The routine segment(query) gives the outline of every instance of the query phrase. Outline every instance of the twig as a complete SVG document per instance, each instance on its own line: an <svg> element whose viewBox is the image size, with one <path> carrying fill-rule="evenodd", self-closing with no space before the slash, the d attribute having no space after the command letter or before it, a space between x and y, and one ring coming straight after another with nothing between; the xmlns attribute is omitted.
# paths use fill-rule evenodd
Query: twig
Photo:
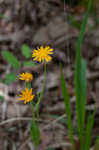
<svg viewBox="0 0 99 150"><path fill-rule="evenodd" d="M70 147L72 147L72 144L65 142L61 143L59 143L51 145L50 147L56 148L63 147L67 147L65 146ZM44 148L46 149L50 148L48 147Z"/></svg>
<svg viewBox="0 0 99 150"><path fill-rule="evenodd" d="M16 118L12 118L7 120L5 120L1 122L0 121L0 126L4 125L8 123L10 123L16 121L29 121L33 119L32 117L20 117ZM40 122L43 122L48 123L50 121L46 121L39 119Z"/></svg>

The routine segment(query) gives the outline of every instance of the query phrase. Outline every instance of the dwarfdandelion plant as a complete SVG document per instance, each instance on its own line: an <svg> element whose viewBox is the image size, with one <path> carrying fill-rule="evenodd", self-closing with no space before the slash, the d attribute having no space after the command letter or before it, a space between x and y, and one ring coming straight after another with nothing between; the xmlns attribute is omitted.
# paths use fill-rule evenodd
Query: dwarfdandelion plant
<svg viewBox="0 0 99 150"><path fill-rule="evenodd" d="M41 101L42 97L43 98L45 86L46 84L46 63L47 63L52 60L53 49L49 46L44 46L46 47L41 46L41 47L36 50L35 48L32 52L33 61L40 62L38 63L43 63L44 65L44 81L43 83L41 92L38 95L37 93L38 98L37 99L37 103L35 104L33 100L34 100L35 96L32 92L33 92L32 90L31 81L33 80L33 76L32 74L28 72L22 73L19 75L19 79L25 81L25 90L22 90L20 95L19 100L23 100L24 102L24 104L29 103L31 104L32 108L33 116L33 120L31 122L30 132L32 139L34 143L35 148L37 148L38 145L40 140L40 130L39 130L37 122L38 121L39 119L39 105ZM34 109L36 108L37 117L37 121L36 122L36 116L35 111Z"/></svg>

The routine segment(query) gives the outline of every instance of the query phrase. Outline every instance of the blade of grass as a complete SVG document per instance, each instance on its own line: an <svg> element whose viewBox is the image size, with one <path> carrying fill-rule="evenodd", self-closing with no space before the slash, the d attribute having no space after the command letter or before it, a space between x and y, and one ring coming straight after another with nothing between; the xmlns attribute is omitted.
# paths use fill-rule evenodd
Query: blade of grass
<svg viewBox="0 0 99 150"><path fill-rule="evenodd" d="M90 148L92 136L91 133L92 135L92 129L94 121L95 116L95 112L94 110L93 114L89 115L86 128L86 131L84 144L85 148L84 146L84 150L90 150Z"/></svg>
<svg viewBox="0 0 99 150"><path fill-rule="evenodd" d="M79 100L79 105L75 105L78 106L76 111L78 110L80 111L76 113L79 113L77 114L79 118L78 117L79 121L78 119L79 123L79 129L78 127L79 131L80 141L80 145L83 145L83 136L84 132L85 118L86 106L85 108L86 104L86 65L85 60L81 58L81 64L80 71L80 75L78 76L79 80L80 84L79 82L80 86L80 90L79 88L80 91L79 91L81 95L80 96L80 100L79 98L80 102ZM78 104L77 101L76 104ZM83 150L82 148L81 150Z"/></svg>
<svg viewBox="0 0 99 150"><path fill-rule="evenodd" d="M94 150L99 150L99 135L96 139L95 146L94 145Z"/></svg>
<svg viewBox="0 0 99 150"><path fill-rule="evenodd" d="M71 114L70 101L70 97L69 97L65 82L64 75L62 71L62 66L60 66L61 72L61 78L62 92L64 98L64 102L66 113L68 120L68 122L69 136L72 146L72 149L75 150L74 142L73 137L73 133L72 120Z"/></svg>
<svg viewBox="0 0 99 150"><path fill-rule="evenodd" d="M85 77L83 78L84 82L83 84L82 79L82 75L83 73L84 75L83 70L82 68L86 65L83 65L81 54L81 48L85 33L86 29L86 27L88 19L89 12L92 4L92 0L89 0L88 7L85 17L85 18L82 25L81 24L81 28L79 36L77 43L76 53L76 57L75 72L75 89L76 101L76 105L77 121L78 127L80 139L81 144L82 142L82 133L84 124L81 123L84 123L85 109L85 102L82 102L86 100L82 98L85 98L85 93L84 93L85 91L83 86L86 84L86 80L84 79Z"/></svg>
<svg viewBox="0 0 99 150"><path fill-rule="evenodd" d="M86 108L85 109L86 104L86 81L87 83L86 78L86 63L84 59L81 59L81 74L80 78L81 90L81 95L80 99L81 105L80 103L81 109L80 113L81 111L81 127L83 131L84 128L85 114Z"/></svg>

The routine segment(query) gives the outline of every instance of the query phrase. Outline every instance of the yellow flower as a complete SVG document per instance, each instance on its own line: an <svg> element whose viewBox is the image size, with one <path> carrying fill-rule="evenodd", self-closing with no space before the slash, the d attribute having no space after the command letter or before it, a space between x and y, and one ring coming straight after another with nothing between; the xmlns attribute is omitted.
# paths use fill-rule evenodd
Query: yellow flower
<svg viewBox="0 0 99 150"><path fill-rule="evenodd" d="M32 74L27 72L25 73L23 73L19 75L19 79L21 80L25 80L27 82L31 81L33 78Z"/></svg>
<svg viewBox="0 0 99 150"><path fill-rule="evenodd" d="M24 104L25 104L33 100L35 96L36 95L32 95L32 87L30 90L27 88L24 89L26 90L22 90L20 96L19 94L20 98L17 99L20 100L24 100Z"/></svg>
<svg viewBox="0 0 99 150"><path fill-rule="evenodd" d="M52 60L52 57L49 55L53 54L53 49L50 48L50 46L46 46L45 49L43 46L39 46L41 47L36 50L35 48L33 51L32 56L34 59L34 61L37 61L41 63L41 61L45 62L43 61L48 62Z"/></svg>

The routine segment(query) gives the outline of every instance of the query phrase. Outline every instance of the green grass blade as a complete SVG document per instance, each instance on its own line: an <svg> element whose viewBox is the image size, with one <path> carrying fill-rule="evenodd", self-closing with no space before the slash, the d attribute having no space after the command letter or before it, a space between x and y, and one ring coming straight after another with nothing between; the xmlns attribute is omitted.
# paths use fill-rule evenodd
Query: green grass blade
<svg viewBox="0 0 99 150"><path fill-rule="evenodd" d="M99 150L99 135L96 140L95 147L94 145L94 150Z"/></svg>
<svg viewBox="0 0 99 150"><path fill-rule="evenodd" d="M91 115L89 115L86 128L86 131L84 144L85 148L84 146L84 150L90 150L90 148L92 136L92 134L91 136L92 132L91 134L93 126L95 115L95 110L94 113Z"/></svg>
<svg viewBox="0 0 99 150"><path fill-rule="evenodd" d="M80 100L81 104L80 102L81 110L81 121L82 131L84 127L85 116L85 113L86 109L85 111L86 107L85 109L86 103L86 81L87 83L86 78L86 64L84 60L82 58L81 60L81 74L80 78L81 90L81 100L80 98L81 102Z"/></svg>
<svg viewBox="0 0 99 150"><path fill-rule="evenodd" d="M77 89L76 94L76 107L77 117L78 125L80 140L82 144L82 139L84 127L85 115L85 113L86 109L85 111L86 99L86 65L85 61L81 58L80 67L80 71L78 75L77 73L76 84Z"/></svg>
<svg viewBox="0 0 99 150"><path fill-rule="evenodd" d="M85 17L85 18L82 25L81 24L81 29L77 43L76 53L76 57L75 72L75 87L76 103L77 119L79 133L80 135L80 141L82 138L82 126L83 126L82 122L84 122L85 108L85 102L84 102L83 103L83 98L85 97L84 94L85 96L84 92L85 92L83 85L84 87L86 82L85 77L83 78L84 82L83 84L82 79L82 73L83 75L85 71L84 71L85 69L84 68L85 64L84 66L81 55L81 47L83 42L84 34L85 36L86 27L88 19L89 12L91 7L92 1L93 0L89 0L88 7ZM83 105L83 110L82 107L82 103ZM86 100L84 98L84 101ZM83 97L82 95L83 93Z"/></svg>
<svg viewBox="0 0 99 150"><path fill-rule="evenodd" d="M77 52L78 50L77 55L80 56L80 51L82 44L85 33L88 20L88 18L91 7L93 0L89 0L88 7L85 17L85 18L81 26L81 28L78 40L77 45ZM78 54L78 52L79 52L79 53Z"/></svg>
<svg viewBox="0 0 99 150"><path fill-rule="evenodd" d="M73 134L72 119L71 114L70 101L70 97L69 97L65 82L64 75L62 71L62 66L61 69L61 81L62 89L62 93L64 98L64 102L66 113L68 119L68 123L69 135L70 140L72 144L73 150L75 149L74 145Z"/></svg>

